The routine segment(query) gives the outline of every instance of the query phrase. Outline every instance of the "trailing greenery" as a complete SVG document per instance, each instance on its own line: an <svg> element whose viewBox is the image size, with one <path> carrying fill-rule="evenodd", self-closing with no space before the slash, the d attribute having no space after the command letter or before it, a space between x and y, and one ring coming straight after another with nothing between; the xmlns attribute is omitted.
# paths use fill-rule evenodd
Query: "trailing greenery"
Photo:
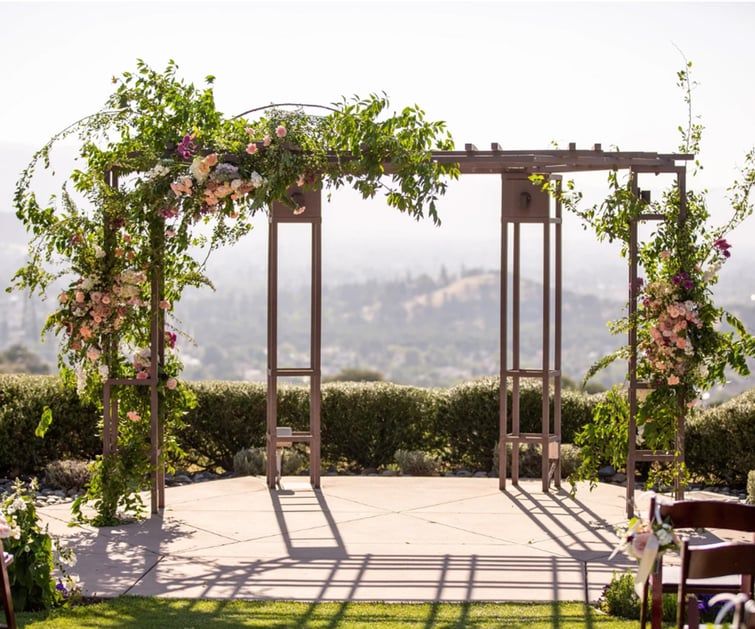
<svg viewBox="0 0 755 629"><path fill-rule="evenodd" d="M290 207L295 216L307 211L292 189L351 186L367 198L382 190L389 205L419 220L426 215L439 222L435 202L446 190L447 180L458 177L458 166L432 160L432 150L452 150L453 143L442 122L428 121L416 104L390 114L388 98L374 94L365 99L345 99L319 116L269 106L257 120L225 116L215 108L211 75L204 90L178 79L176 63L170 61L164 71L155 71L139 59L135 71L112 78L116 88L101 110L80 120L54 136L34 156L17 183L14 201L17 215L31 235L28 263L15 274L12 287L43 295L62 283L57 306L42 330L61 336L59 368L75 372L80 395L94 404L101 404L104 383L121 380L112 393L121 415L116 417L118 445L95 461L84 502L94 503L99 525L117 522L120 510L140 507L137 495L149 473L149 422L158 423L167 440L163 449L177 455L174 437L184 413L193 406L193 397L178 377L183 367L175 350L179 329L168 317L188 286L212 286L204 267L210 251L233 242L250 230L252 216L278 202ZM53 147L72 137L79 141L79 168L68 174L59 196L41 203L35 192L37 170L52 168ZM159 417L150 417L149 392L157 387ZM53 421L48 411L41 432Z"/></svg>
<svg viewBox="0 0 755 629"><path fill-rule="evenodd" d="M617 470L625 467L628 447L629 406L624 389L614 387L604 395L595 407L592 421L584 424L581 431L575 436L575 445L579 447L582 455L579 467L570 475L569 480L572 486L572 493L576 492L577 481L589 480L593 488L597 482L599 468L604 465L611 465Z"/></svg>
<svg viewBox="0 0 755 629"><path fill-rule="evenodd" d="M615 169L607 175L611 194L601 203L586 209L580 206L581 196L570 183L558 191L545 182L544 187L560 196L566 208L579 216L587 227L593 228L598 240L619 241L623 257L629 257L632 223L639 221L652 230L650 236L638 245L638 263L643 275L633 289L637 302L629 304L625 317L612 323L612 331L626 335L633 329L636 333L636 377L652 386L649 395L639 402L636 416L638 433L629 437L652 451L674 451L678 419L688 413L703 393L717 384L725 384L727 370L742 375L750 374L746 359L755 356L755 341L738 318L714 304L712 287L716 284L723 264L732 254L725 236L754 212L750 194L755 181L755 149L746 156L738 179L729 188L731 216L723 225L711 226L705 193L694 192L688 180L684 189L677 180L656 200L649 202L636 192L638 181L630 174L622 178ZM677 84L683 93L688 115L685 125L679 126L681 154L697 154L700 150L703 127L693 115L691 62L677 73ZM653 480L666 484L674 480L686 480L685 469L659 468L652 469ZM584 381L617 358L630 359L634 349L628 344L597 362ZM643 214L661 216L663 220L648 221L642 219ZM695 159L693 176L703 166ZM587 461L600 456L598 451L593 457L583 449ZM599 448L605 447L598 441L592 441Z"/></svg>
<svg viewBox="0 0 755 629"><path fill-rule="evenodd" d="M636 622L607 616L582 603L569 602L529 603L495 603L475 602L453 603L305 602L178 599L164 598L119 597L95 604L56 611L51 614L18 614L19 627L27 629L79 629L83 627L122 629L138 626L143 629L185 629L189 627L232 627L269 628L301 627L343 629L399 629L409 627L422 627L428 629L497 629L504 627L535 629L583 629L587 626L603 629L635 629Z"/></svg>

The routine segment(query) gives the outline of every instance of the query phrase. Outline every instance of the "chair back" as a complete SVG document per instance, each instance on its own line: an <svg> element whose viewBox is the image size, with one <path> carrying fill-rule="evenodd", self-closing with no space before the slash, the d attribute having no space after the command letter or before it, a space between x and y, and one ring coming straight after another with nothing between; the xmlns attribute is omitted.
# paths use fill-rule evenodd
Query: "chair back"
<svg viewBox="0 0 755 629"><path fill-rule="evenodd" d="M658 504L658 511L662 519L669 517L675 528L713 528L755 533L755 505L751 505L720 500L687 500ZM656 497L652 496L651 502L650 517L653 518L656 511Z"/></svg>
<svg viewBox="0 0 755 629"><path fill-rule="evenodd" d="M706 545L690 545L685 539L682 543L681 557L682 561L682 583L690 579L699 579L717 577L728 575L755 575L755 543L745 542L728 542Z"/></svg>
<svg viewBox="0 0 755 629"><path fill-rule="evenodd" d="M733 575L738 575L742 576L741 589L745 594L752 596L752 584L755 573L755 543L749 542L728 542L706 545L690 545L687 540L683 540L681 550L681 576L678 587L677 628L681 629L683 625L685 608L686 608L690 628L697 624L696 606L691 605L687 600L690 588L689 580L704 579Z"/></svg>

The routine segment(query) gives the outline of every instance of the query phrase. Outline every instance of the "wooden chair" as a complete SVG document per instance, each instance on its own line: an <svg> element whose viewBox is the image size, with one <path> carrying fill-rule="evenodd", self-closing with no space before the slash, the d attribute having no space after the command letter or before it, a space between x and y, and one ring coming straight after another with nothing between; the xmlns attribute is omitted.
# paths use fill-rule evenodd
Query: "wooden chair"
<svg viewBox="0 0 755 629"><path fill-rule="evenodd" d="M662 519L669 518L675 529L719 529L751 533L751 541L755 541L755 505L748 505L720 500L690 500L671 502L658 502L654 495L650 503L649 520L655 519L656 515ZM680 580L680 569L673 567L664 568L662 557L658 557L656 568L650 575L643 587L643 594L641 604L641 628L645 629L649 607L651 614L651 625L653 629L660 629L662 625L662 593L673 593L677 591ZM741 584L739 580L724 577L711 580L705 584L696 584L694 592L701 593L739 592ZM746 584L752 589L751 578Z"/></svg>
<svg viewBox="0 0 755 629"><path fill-rule="evenodd" d="M0 629L16 629L16 624L10 588L10 583L6 567L13 559L11 555L2 550L2 546L0 543L0 596L2 599L2 605L6 620L6 624L0 624Z"/></svg>
<svg viewBox="0 0 755 629"><path fill-rule="evenodd" d="M685 608L690 629L699 627L699 616L695 592L701 592L699 582L692 583L696 580L736 575L739 579L741 591L749 597L752 597L752 578L755 574L755 543L744 543L726 542L717 544L692 546L684 539L681 550L681 576L677 591L677 629L684 629ZM737 629L742 626L742 619L738 615L736 622ZM742 578L749 575L749 579Z"/></svg>

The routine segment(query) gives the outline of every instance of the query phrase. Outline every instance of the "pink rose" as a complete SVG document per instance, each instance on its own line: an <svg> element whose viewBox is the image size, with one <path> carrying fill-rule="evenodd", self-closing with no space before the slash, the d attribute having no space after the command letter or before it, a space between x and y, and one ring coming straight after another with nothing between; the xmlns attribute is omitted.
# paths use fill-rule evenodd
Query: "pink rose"
<svg viewBox="0 0 755 629"><path fill-rule="evenodd" d="M246 148L246 152L251 155L254 155L258 150L257 144L253 142L248 144Z"/></svg>
<svg viewBox="0 0 755 629"><path fill-rule="evenodd" d="M679 384L680 381L677 375L672 375L668 377L667 381L668 385L673 386Z"/></svg>
<svg viewBox="0 0 755 629"><path fill-rule="evenodd" d="M159 302L159 307L164 310L167 310L171 308L171 302L167 300L163 300Z"/></svg>
<svg viewBox="0 0 755 629"><path fill-rule="evenodd" d="M165 385L167 389L171 390L175 390L178 384L176 378L170 377L172 378L168 378Z"/></svg>
<svg viewBox="0 0 755 629"><path fill-rule="evenodd" d="M75 296L75 301L78 303L83 303L85 299L85 294L81 291L76 291Z"/></svg>
<svg viewBox="0 0 755 629"><path fill-rule="evenodd" d="M270 146L272 140L270 135L265 135L263 139L263 145L266 147Z"/></svg>
<svg viewBox="0 0 755 629"><path fill-rule="evenodd" d="M286 128L282 125L278 125L275 131L277 137L282 138L286 136L287 132Z"/></svg>
<svg viewBox="0 0 755 629"><path fill-rule="evenodd" d="M68 300L69 298L67 293L64 292L59 295L59 301L61 304L65 304Z"/></svg>
<svg viewBox="0 0 755 629"><path fill-rule="evenodd" d="M653 534L649 532L645 532L641 533L637 533L632 536L628 551L631 555L638 559L642 557L650 537Z"/></svg>
<svg viewBox="0 0 755 629"><path fill-rule="evenodd" d="M147 371L139 371L136 375L136 379L141 380L148 379L149 375Z"/></svg>
<svg viewBox="0 0 755 629"><path fill-rule="evenodd" d="M136 422L140 420L141 418L139 414L137 412L133 411L129 411L127 414L127 418L131 421Z"/></svg>

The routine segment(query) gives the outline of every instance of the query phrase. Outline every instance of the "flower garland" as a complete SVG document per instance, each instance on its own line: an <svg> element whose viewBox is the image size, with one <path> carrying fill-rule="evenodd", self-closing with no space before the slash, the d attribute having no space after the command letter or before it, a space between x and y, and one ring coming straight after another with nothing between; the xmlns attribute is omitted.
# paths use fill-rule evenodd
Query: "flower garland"
<svg viewBox="0 0 755 629"><path fill-rule="evenodd" d="M425 121L423 111L414 105L391 115L387 98L376 95L335 104L326 116L312 116L299 109L287 112L272 106L256 121L225 117L216 110L211 86L201 90L176 78L177 66L172 62L160 73L139 60L136 72L125 72L113 81L118 86L101 111L81 120L52 138L34 157L17 184L15 199L17 215L32 235L28 263L14 276L14 287L45 295L53 285L58 295L57 306L42 330L62 336L59 364L62 370L74 370L81 395L100 405L103 383L109 379L147 380L157 367L162 408L166 414L167 435L192 403L190 391L177 380L182 367L176 349L179 334L174 326L164 332L165 361L156 365L150 338L153 281L160 295L158 317L161 328L186 287L212 285L204 273L205 253L234 242L251 230L251 216L277 202L289 205L295 215L307 211L290 196L291 187L352 185L365 199L385 190L387 204L418 219L426 214L439 223L435 202L446 190L446 180L459 177L458 167L431 160L432 150L452 150L453 143L442 122ZM108 511L99 521L114 523L116 506L137 504L130 499L119 502L114 494L135 492L143 484L146 470L142 454L150 437L142 422L150 412L142 387L116 387L119 421L117 455L122 464L100 461L100 473L92 483L108 496L97 501ZM83 167L72 172L68 180L86 203L76 203L64 185L62 195L41 206L32 188L36 169L49 168L52 147L72 134L78 136ZM386 176L384 164L390 160L392 173Z"/></svg>
<svg viewBox="0 0 755 629"><path fill-rule="evenodd" d="M637 399L636 434L627 437L651 451L675 451L678 420L691 413L704 393L717 384L725 384L728 369L745 376L751 372L746 360L755 356L755 341L738 318L715 305L712 293L723 265L732 255L727 233L753 213L750 192L755 183L755 150L746 156L740 179L729 188L732 212L729 221L718 227L711 227L705 196L686 188L682 199L680 185L674 184L656 201L648 202L635 194L636 182L629 177L621 182L616 171L609 173L610 195L600 204L586 209L580 208L581 195L570 181L559 194L565 207L594 229L599 240L618 241L622 244L622 256L629 256L631 224L646 215L662 217L648 238L638 245L638 265L644 276L636 287L637 303L628 305L628 315L610 324L612 333L627 335L634 329L637 341L636 349L625 345L596 362L583 378L585 383L596 373L617 359L636 360L636 378L649 386L648 396ZM699 153L702 127L692 119L690 64L678 73L678 86L683 89L690 110L688 127L679 127L682 137L680 152ZM646 483L668 485L687 479L684 465L667 468L653 463ZM605 447L596 442L588 458L597 463L605 454ZM571 481L588 479L595 470L582 469Z"/></svg>

